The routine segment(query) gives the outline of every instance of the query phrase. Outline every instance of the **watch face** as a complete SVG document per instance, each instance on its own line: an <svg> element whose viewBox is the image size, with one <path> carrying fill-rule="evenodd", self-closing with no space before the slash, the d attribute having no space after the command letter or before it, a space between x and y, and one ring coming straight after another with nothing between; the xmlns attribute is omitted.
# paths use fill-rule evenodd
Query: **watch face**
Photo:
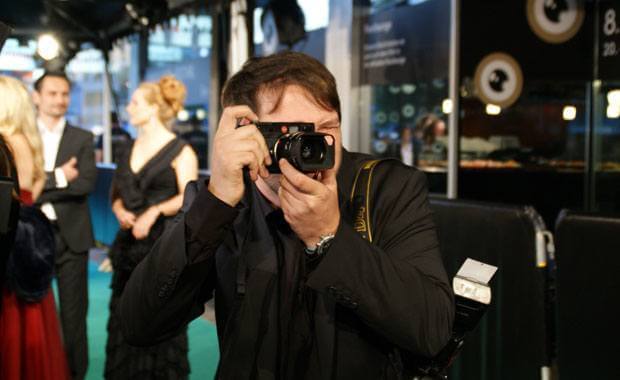
<svg viewBox="0 0 620 380"><path fill-rule="evenodd" d="M334 235L324 235L326 236L321 236L320 240L317 244L316 251L317 254L321 254L325 253L331 244L332 240L334 239Z"/></svg>

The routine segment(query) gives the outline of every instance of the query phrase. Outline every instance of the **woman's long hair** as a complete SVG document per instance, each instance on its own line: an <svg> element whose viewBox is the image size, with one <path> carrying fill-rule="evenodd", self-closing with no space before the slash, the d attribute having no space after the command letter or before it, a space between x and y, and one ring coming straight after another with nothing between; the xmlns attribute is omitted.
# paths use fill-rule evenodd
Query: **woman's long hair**
<svg viewBox="0 0 620 380"><path fill-rule="evenodd" d="M33 156L34 166L34 181L44 177L44 171L43 150L41 138L36 125L35 116L35 109L26 87L19 81L11 77L0 75L0 133L6 136L10 136L14 134L23 134L27 140Z"/></svg>

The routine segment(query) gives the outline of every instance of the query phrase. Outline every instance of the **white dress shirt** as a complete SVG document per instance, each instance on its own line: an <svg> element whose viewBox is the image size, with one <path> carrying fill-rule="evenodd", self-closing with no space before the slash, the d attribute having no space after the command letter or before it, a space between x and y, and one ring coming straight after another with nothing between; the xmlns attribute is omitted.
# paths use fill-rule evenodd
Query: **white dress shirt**
<svg viewBox="0 0 620 380"><path fill-rule="evenodd" d="M44 168L45 172L54 172L56 186L59 188L64 188L68 186L68 183L63 171L60 167L56 168L55 164L58 152L60 142L66 124L66 120L63 116L54 127L50 129L46 127L40 119L36 120L43 144ZM49 220L58 220L52 204L50 203L46 203L41 206L42 212L47 216Z"/></svg>
<svg viewBox="0 0 620 380"><path fill-rule="evenodd" d="M411 143L403 141L402 143L400 152L402 161L407 165L412 166L413 164L413 147Z"/></svg>

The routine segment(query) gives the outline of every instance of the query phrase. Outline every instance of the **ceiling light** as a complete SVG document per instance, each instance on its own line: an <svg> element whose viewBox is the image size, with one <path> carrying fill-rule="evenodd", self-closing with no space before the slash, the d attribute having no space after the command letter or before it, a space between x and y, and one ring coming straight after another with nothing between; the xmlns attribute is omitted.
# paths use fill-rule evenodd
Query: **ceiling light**
<svg viewBox="0 0 620 380"><path fill-rule="evenodd" d="M618 118L620 117L620 106L614 105L609 105L606 110L606 114L607 118L613 119Z"/></svg>
<svg viewBox="0 0 620 380"><path fill-rule="evenodd" d="M577 114L577 110L575 106L565 106L563 109L562 113L562 117L563 119L568 121L573 120L575 119Z"/></svg>
<svg viewBox="0 0 620 380"><path fill-rule="evenodd" d="M449 114L452 112L453 108L453 103L451 99L444 99L442 102L442 106L441 106L443 114Z"/></svg>
<svg viewBox="0 0 620 380"><path fill-rule="evenodd" d="M37 51L38 55L42 58L47 61L52 60L58 56L60 51L60 45L57 39L53 35L49 34L44 34L39 37L37 45Z"/></svg>
<svg viewBox="0 0 620 380"><path fill-rule="evenodd" d="M607 99L609 104L611 104L620 105L620 90L618 89L613 89L615 90L610 90L607 94Z"/></svg>
<svg viewBox="0 0 620 380"><path fill-rule="evenodd" d="M177 116L178 120L184 122L189 120L189 112L185 109L181 109L177 114Z"/></svg>

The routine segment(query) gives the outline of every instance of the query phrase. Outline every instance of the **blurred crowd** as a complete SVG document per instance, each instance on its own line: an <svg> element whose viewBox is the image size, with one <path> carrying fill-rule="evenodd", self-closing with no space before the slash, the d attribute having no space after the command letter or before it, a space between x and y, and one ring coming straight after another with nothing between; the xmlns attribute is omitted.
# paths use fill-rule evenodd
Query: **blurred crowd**
<svg viewBox="0 0 620 380"><path fill-rule="evenodd" d="M65 117L70 101L71 82L63 72L45 72L35 83L31 92L18 79L0 75L0 168L3 202L2 254L0 264L0 378L7 380L30 379L81 379L85 377L88 364L86 317L88 306L87 276L88 250L94 245L91 219L86 198L94 189L96 178L96 151L91 133L68 123ZM127 108L131 123L138 131L135 141L123 133L123 143L115 154L118 167L114 177L111 194L114 212L121 228L110 252L114 273L112 281L105 378L148 378L157 373L168 373L167 377L184 378L189 373L187 338L185 332L168 341L143 349L127 345L119 329L116 302L131 271L161 234L166 221L180 209L184 186L199 175L197 156L189 145L170 131L172 122L187 96L185 85L172 76L164 76L157 83L144 82L136 89ZM50 289L53 276L58 280L58 301Z"/></svg>

